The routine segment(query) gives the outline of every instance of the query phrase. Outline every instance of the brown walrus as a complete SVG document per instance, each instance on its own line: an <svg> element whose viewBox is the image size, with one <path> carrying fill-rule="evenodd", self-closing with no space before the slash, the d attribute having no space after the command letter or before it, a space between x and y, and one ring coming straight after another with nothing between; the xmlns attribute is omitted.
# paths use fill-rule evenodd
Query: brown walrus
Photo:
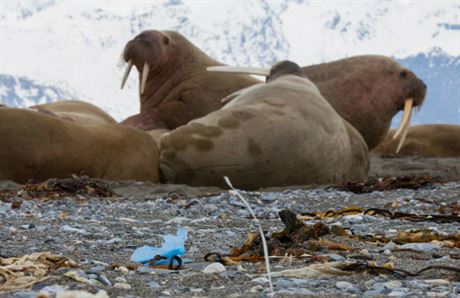
<svg viewBox="0 0 460 298"><path fill-rule="evenodd" d="M425 98L426 92L426 85L413 72L399 64L389 57L373 55L364 55L339 60L327 63L303 67L303 71L312 82L317 86L321 93L344 119L350 122L361 134L365 140L369 149L376 147L384 138L391 124L391 120L397 112L404 109L404 114L397 135L403 134L409 126L412 108L417 106L421 106ZM405 140L401 137L401 143Z"/></svg>
<svg viewBox="0 0 460 298"><path fill-rule="evenodd" d="M412 108L423 103L426 93L426 86L423 81L417 78L414 73L400 65L389 57L372 55L366 55L343 59L332 62L309 66L302 68L303 73L317 86L321 93L341 116L356 128L362 135L370 150L378 145L383 139L391 124L391 120L397 112L404 109L404 114L395 138L402 135L400 142L402 144L410 122ZM266 68L238 68L238 73L249 73L269 76L270 70ZM237 69L226 67L210 67L212 69L232 72ZM236 91L227 101L238 95Z"/></svg>
<svg viewBox="0 0 460 298"><path fill-rule="evenodd" d="M164 181L171 183L184 183L195 186L205 185L225 187L223 176L228 176L236 187L246 189L255 189L263 187L308 184L340 183L351 179L362 180L366 178L369 165L367 146L359 133L341 117L321 95L315 85L307 79L295 63L284 61L273 66L268 82L246 88L235 98L221 109L193 121L161 136L160 166Z"/></svg>
<svg viewBox="0 0 460 298"><path fill-rule="evenodd" d="M22 184L31 178L40 181L50 178L61 178L76 174L84 173L92 177L98 177L113 180L139 180L155 182L159 181L158 149L153 139L144 132L117 124L85 125L57 118L57 117L24 109L6 108L0 108L0 138L1 142L0 151L0 180L8 179Z"/></svg>
<svg viewBox="0 0 460 298"><path fill-rule="evenodd" d="M219 73L205 73L206 66L222 64L207 56L178 32L149 30L141 33L126 45L123 56L128 65L122 82L124 86L133 62L139 72L141 110L139 114L128 118L121 123L147 130L162 128L173 129L194 119L205 115L222 107L220 99L236 91L261 82L248 75L234 74L230 76L224 76ZM374 148L384 137L389 128L393 116L405 107L405 115L400 128L407 128L411 108L422 104L427 88L411 71L398 64L387 56L366 55L343 59L332 62L303 67L303 71L312 82L316 84L322 94L343 118L347 120L361 133L370 149Z"/></svg>
<svg viewBox="0 0 460 298"><path fill-rule="evenodd" d="M206 71L206 67L221 64L209 57L180 34L172 31L159 31L149 30L143 32L127 43L124 50L123 59L128 63L122 84L123 88L133 64L139 72L140 96L140 113L124 120L122 124L139 128L145 130L151 130L160 128L173 129L188 122L193 119L204 116L222 107L220 100L228 94L259 82L255 79L244 75L227 76L223 74L210 73Z"/></svg>
<svg viewBox="0 0 460 298"><path fill-rule="evenodd" d="M64 100L55 102L36 105L29 107L29 108L45 114L53 115L59 118L66 120L71 121L82 124L89 125L108 124L112 123L113 124L117 123L115 119L113 118L107 113L98 107L90 103L78 100Z"/></svg>
<svg viewBox="0 0 460 298"><path fill-rule="evenodd" d="M400 155L418 155L430 157L460 157L460 125L434 124L430 125L419 125L410 127L407 134L406 140L399 152ZM382 143L372 151L381 155L391 155L395 154L397 143L393 138L395 130L390 130Z"/></svg>

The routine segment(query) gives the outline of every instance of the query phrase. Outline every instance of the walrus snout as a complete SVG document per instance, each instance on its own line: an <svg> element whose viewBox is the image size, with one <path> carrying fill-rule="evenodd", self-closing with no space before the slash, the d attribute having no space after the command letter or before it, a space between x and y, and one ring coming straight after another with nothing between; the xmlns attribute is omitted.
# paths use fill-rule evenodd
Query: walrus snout
<svg viewBox="0 0 460 298"><path fill-rule="evenodd" d="M421 79L415 78L414 77L406 86L406 90L404 90L408 93L408 97L413 98L414 100L414 106L420 106L423 104L426 94L427 90L427 86L426 85Z"/></svg>

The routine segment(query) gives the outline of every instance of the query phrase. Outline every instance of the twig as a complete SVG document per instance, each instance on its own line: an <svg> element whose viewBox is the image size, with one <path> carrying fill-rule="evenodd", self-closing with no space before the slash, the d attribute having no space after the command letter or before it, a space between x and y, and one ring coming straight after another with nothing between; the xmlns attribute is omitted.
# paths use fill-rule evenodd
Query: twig
<svg viewBox="0 0 460 298"><path fill-rule="evenodd" d="M231 189L228 194L234 195L241 199L246 206L247 207L258 226L262 241L264 253L264 256L269 284L271 293L274 294L273 286L272 282L269 257L268 250L268 248L264 234L259 220L258 220L249 204L239 192L235 189L231 183L230 179L226 176L224 176L224 180L225 180L227 184Z"/></svg>

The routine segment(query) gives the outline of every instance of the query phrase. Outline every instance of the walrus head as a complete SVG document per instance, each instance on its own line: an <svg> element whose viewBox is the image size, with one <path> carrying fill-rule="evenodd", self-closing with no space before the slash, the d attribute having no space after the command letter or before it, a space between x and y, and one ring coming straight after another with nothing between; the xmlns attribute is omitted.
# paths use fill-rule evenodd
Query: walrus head
<svg viewBox="0 0 460 298"><path fill-rule="evenodd" d="M270 69L269 73L266 77L266 81L267 83L272 81L283 75L293 75L302 77L306 77L306 76L302 71L301 67L297 64L293 62L288 60L284 60L273 65Z"/></svg>
<svg viewBox="0 0 460 298"><path fill-rule="evenodd" d="M139 34L135 38L128 42L124 49L123 55L123 59L128 63L122 80L121 88L123 89L133 65L136 67L140 75L140 94L143 95L145 91L146 84L149 78L149 74L159 68L160 65L168 63L168 59L174 51L176 47L174 43L168 35L162 32L153 30L148 30Z"/></svg>
<svg viewBox="0 0 460 298"><path fill-rule="evenodd" d="M255 83L252 79L240 83L235 79L231 79L222 84L214 83L219 80L218 75L213 76L206 72L206 67L220 64L199 49L178 32L166 31L147 30L136 36L126 44L123 53L123 59L127 64L121 85L122 89L134 64L139 74L140 113L125 119L121 124L147 130L162 128L172 129L188 122L193 119L201 117L221 107L220 98L232 92L234 88L242 88Z"/></svg>
<svg viewBox="0 0 460 298"><path fill-rule="evenodd" d="M402 146L409 127L412 108L422 106L426 93L426 85L411 71L387 56L369 55L363 55L343 59L331 62L303 67L303 71L313 83L317 85L322 95L327 99L340 115L353 125L362 135L370 149L376 147L384 138L391 124L391 120L397 112L403 109L404 113L395 138L401 137L398 149Z"/></svg>
<svg viewBox="0 0 460 298"><path fill-rule="evenodd" d="M387 81L383 82L381 87L385 91L390 90L395 94L390 96L393 100L393 115L391 109L388 115L392 115L390 119L391 121L392 116L402 109L403 111L403 116L400 124L396 132L393 137L393 139L397 139L401 135L401 139L395 152L398 153L404 142L408 133L410 120L413 107L421 107L425 98L427 89L426 84L411 71L398 64L395 63L393 67L389 72ZM374 102L380 100L375 96L371 98Z"/></svg>

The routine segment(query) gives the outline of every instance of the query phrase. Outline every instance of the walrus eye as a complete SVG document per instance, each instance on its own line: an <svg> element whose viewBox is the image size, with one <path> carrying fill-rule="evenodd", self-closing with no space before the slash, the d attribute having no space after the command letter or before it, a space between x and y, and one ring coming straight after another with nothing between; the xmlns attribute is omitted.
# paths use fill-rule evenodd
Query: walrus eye
<svg viewBox="0 0 460 298"><path fill-rule="evenodd" d="M400 72L400 76L401 78L405 78L407 76L407 72L408 71L404 70Z"/></svg>
<svg viewBox="0 0 460 298"><path fill-rule="evenodd" d="M167 45L168 43L169 45L169 38L166 36L164 36L163 39L163 44Z"/></svg>

